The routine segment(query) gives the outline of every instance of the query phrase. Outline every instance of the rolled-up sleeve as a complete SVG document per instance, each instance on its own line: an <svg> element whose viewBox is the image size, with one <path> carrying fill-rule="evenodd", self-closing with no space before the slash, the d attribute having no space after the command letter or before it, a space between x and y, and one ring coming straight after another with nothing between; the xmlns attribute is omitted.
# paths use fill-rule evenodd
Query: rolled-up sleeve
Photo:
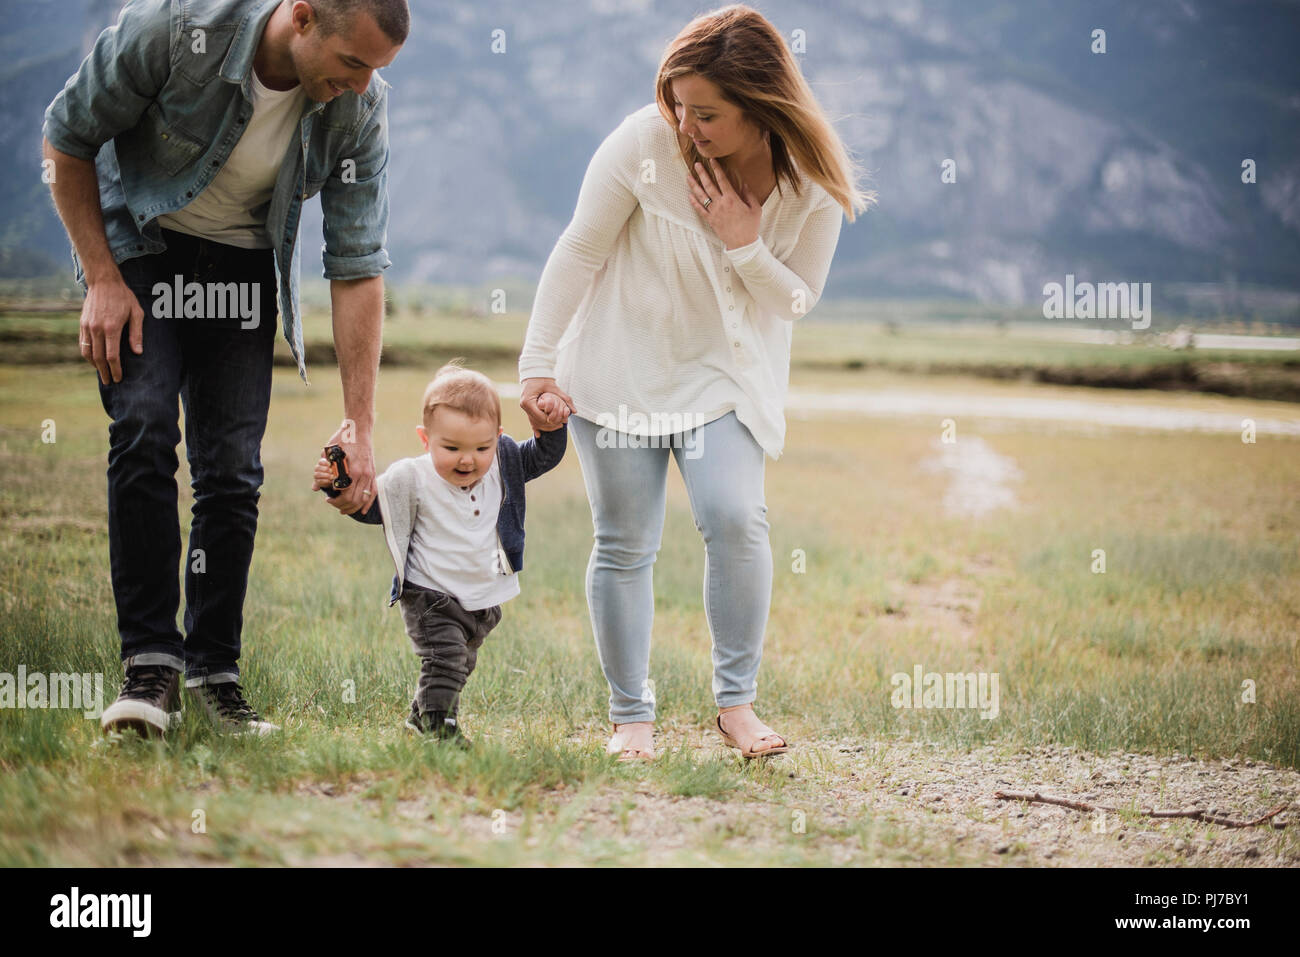
<svg viewBox="0 0 1300 957"><path fill-rule="evenodd" d="M391 265L386 245L389 210L389 201L387 188L389 151L387 112L387 84L381 81L379 102L358 134L355 148L349 156L343 157L327 179L321 191L324 244L322 251L324 278L334 280L350 280L376 276Z"/></svg>
<svg viewBox="0 0 1300 957"><path fill-rule="evenodd" d="M156 98L171 74L171 0L131 0L122 10L116 24L101 33L87 57L44 112L43 135L58 151L84 159L93 160L103 143L135 125L148 105Z"/></svg>

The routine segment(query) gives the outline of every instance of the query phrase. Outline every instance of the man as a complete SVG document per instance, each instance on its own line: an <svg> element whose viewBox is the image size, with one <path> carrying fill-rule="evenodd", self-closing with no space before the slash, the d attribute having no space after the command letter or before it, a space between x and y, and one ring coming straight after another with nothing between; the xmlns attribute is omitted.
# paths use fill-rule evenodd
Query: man
<svg viewBox="0 0 1300 957"><path fill-rule="evenodd" d="M391 63L410 31L407 0L131 0L45 112L44 152L55 204L70 238L76 278L87 291L80 323L81 354L97 368L102 405L109 416L108 497L110 563L125 673L121 695L102 715L102 728L162 735L178 714L180 672L193 699L224 729L262 733L278 730L248 705L239 683L242 615L263 479L260 448L267 420L277 301L285 336L306 383L298 294L298 231L303 201L320 192L324 222L324 275L330 279L334 334L344 394L344 421L326 443L343 446L353 479L344 511L368 511L374 496L373 399L381 337L387 217L387 85L375 71ZM186 411L186 445L194 492L193 518L185 564L185 638L178 631L180 536L177 511L178 394Z"/></svg>

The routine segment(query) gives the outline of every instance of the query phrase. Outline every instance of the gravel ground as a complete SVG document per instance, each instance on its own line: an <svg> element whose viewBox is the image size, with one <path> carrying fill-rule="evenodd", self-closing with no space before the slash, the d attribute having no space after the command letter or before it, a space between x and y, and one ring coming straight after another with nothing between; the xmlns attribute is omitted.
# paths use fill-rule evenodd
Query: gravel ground
<svg viewBox="0 0 1300 957"><path fill-rule="evenodd" d="M1174 866L1223 867L1300 865L1298 827L1233 829L1184 819L1151 819L1124 813L1099 815L1056 806L998 800L997 790L1030 791L1117 808L1212 809L1236 819L1252 819L1283 802L1289 804L1276 823L1294 822L1300 805L1300 772L1251 761L1202 761L1175 754L1163 757L1119 752L1096 756L1065 745L1014 750L986 746L966 752L946 752L922 743L826 741L771 760L747 782L747 790L722 799L671 797L641 788L633 795L612 787L588 803L570 830L573 842L611 841L644 854L644 864L681 861L683 853L711 842L737 852L777 852L789 846L796 812L803 814L804 830L798 839L813 841L817 851L804 859L827 864L960 864L1038 866ZM659 747L718 746L710 734L674 742L660 735ZM759 779L766 774L786 776L779 795ZM858 830L866 819L874 822L874 838ZM557 794L557 809L569 799Z"/></svg>
<svg viewBox="0 0 1300 957"><path fill-rule="evenodd" d="M834 751L851 765L850 780L861 787L844 791L844 805L875 813L893 812L914 823L931 822L951 831L956 842L969 842L984 855L1004 856L1026 865L1138 866L1187 863L1199 866L1300 865L1300 843L1293 828L1230 829L1193 821L1143 818L1130 814L1097 815L1056 806L999 800L993 796L998 790L1035 791L1056 797L1119 808L1212 809L1237 819L1251 819L1284 802L1289 808L1274 820L1285 824L1300 806L1300 772L1251 761L1199 761L1178 754L1164 757L1118 752L1096 756L1065 745L1014 750L986 747L948 755L920 743L888 744L867 758L870 749L860 744L838 743Z"/></svg>
<svg viewBox="0 0 1300 957"><path fill-rule="evenodd" d="M1138 867L1300 867L1300 771L1248 760L1199 760L1176 754L1162 757L1131 753L1091 754L1066 745L1016 749L992 746L960 752L917 742L827 740L798 746L789 754L744 766L741 788L715 796L674 796L641 765L628 765L619 772L626 780L581 794L570 788L548 792L530 822L521 847L488 849L495 840L518 840L524 822L520 811L506 813L451 794L405 797L394 808L401 829L437 839L464 862L663 865L712 864L920 865ZM1273 822L1290 826L1235 829L1184 819L1154 819L1133 814L1131 807L1212 810L1235 819L1253 819L1280 804L1288 806ZM684 747L693 758L727 757L715 734L693 730L661 731L655 739L662 757ZM364 780L348 784L299 787L301 796L353 803L362 819L375 811ZM1122 809L1104 816L1062 807L996 799L998 790L1028 791ZM295 863L394 864L382 851L359 849L347 859L290 855ZM587 747L604 747L593 728L580 736ZM417 852L405 864L440 863Z"/></svg>

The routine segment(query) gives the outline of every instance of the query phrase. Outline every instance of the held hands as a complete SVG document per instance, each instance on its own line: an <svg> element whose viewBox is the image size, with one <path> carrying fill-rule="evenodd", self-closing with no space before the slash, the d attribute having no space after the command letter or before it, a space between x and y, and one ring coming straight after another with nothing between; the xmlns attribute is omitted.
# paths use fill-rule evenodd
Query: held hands
<svg viewBox="0 0 1300 957"><path fill-rule="evenodd" d="M346 515L360 510L364 514L368 513L375 499L376 475L369 433L364 436L355 425L348 421L325 444L325 449L334 444L340 446L345 453L346 469L353 482L337 496L329 499L329 503ZM313 489L321 489L319 466L318 462ZM332 481L333 475L326 460L326 473ZM345 432L352 440L347 442L343 438Z"/></svg>
<svg viewBox="0 0 1300 957"><path fill-rule="evenodd" d="M331 488L334 478L334 472L328 460L322 455L317 461L314 471L312 490L316 491ZM327 496L325 500L331 506L346 514L344 498L341 493L334 496Z"/></svg>
<svg viewBox="0 0 1300 957"><path fill-rule="evenodd" d="M560 424L566 423L568 418L571 413L569 407L559 398L548 391L537 398L537 409L547 415L549 421L558 417Z"/></svg>
<svg viewBox="0 0 1300 957"><path fill-rule="evenodd" d="M738 192L730 183L723 168L716 159L710 157L708 171L698 162L694 165L697 178L687 175L691 203L702 219L707 222L728 249L737 249L758 240L762 211L762 205L743 182Z"/></svg>
<svg viewBox="0 0 1300 957"><path fill-rule="evenodd" d="M520 402L520 406L527 414L534 432L534 437L540 436L541 431L554 431L566 423L568 418L576 409L572 399L560 389L553 378L535 378L524 379Z"/></svg>

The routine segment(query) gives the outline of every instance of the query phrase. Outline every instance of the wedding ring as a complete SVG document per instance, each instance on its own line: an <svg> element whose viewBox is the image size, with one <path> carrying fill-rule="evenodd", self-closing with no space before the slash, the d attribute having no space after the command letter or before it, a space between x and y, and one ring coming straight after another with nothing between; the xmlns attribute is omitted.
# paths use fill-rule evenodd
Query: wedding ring
<svg viewBox="0 0 1300 957"><path fill-rule="evenodd" d="M713 202L711 197L707 197L705 201L702 204L703 208L707 209L709 205Z"/></svg>

